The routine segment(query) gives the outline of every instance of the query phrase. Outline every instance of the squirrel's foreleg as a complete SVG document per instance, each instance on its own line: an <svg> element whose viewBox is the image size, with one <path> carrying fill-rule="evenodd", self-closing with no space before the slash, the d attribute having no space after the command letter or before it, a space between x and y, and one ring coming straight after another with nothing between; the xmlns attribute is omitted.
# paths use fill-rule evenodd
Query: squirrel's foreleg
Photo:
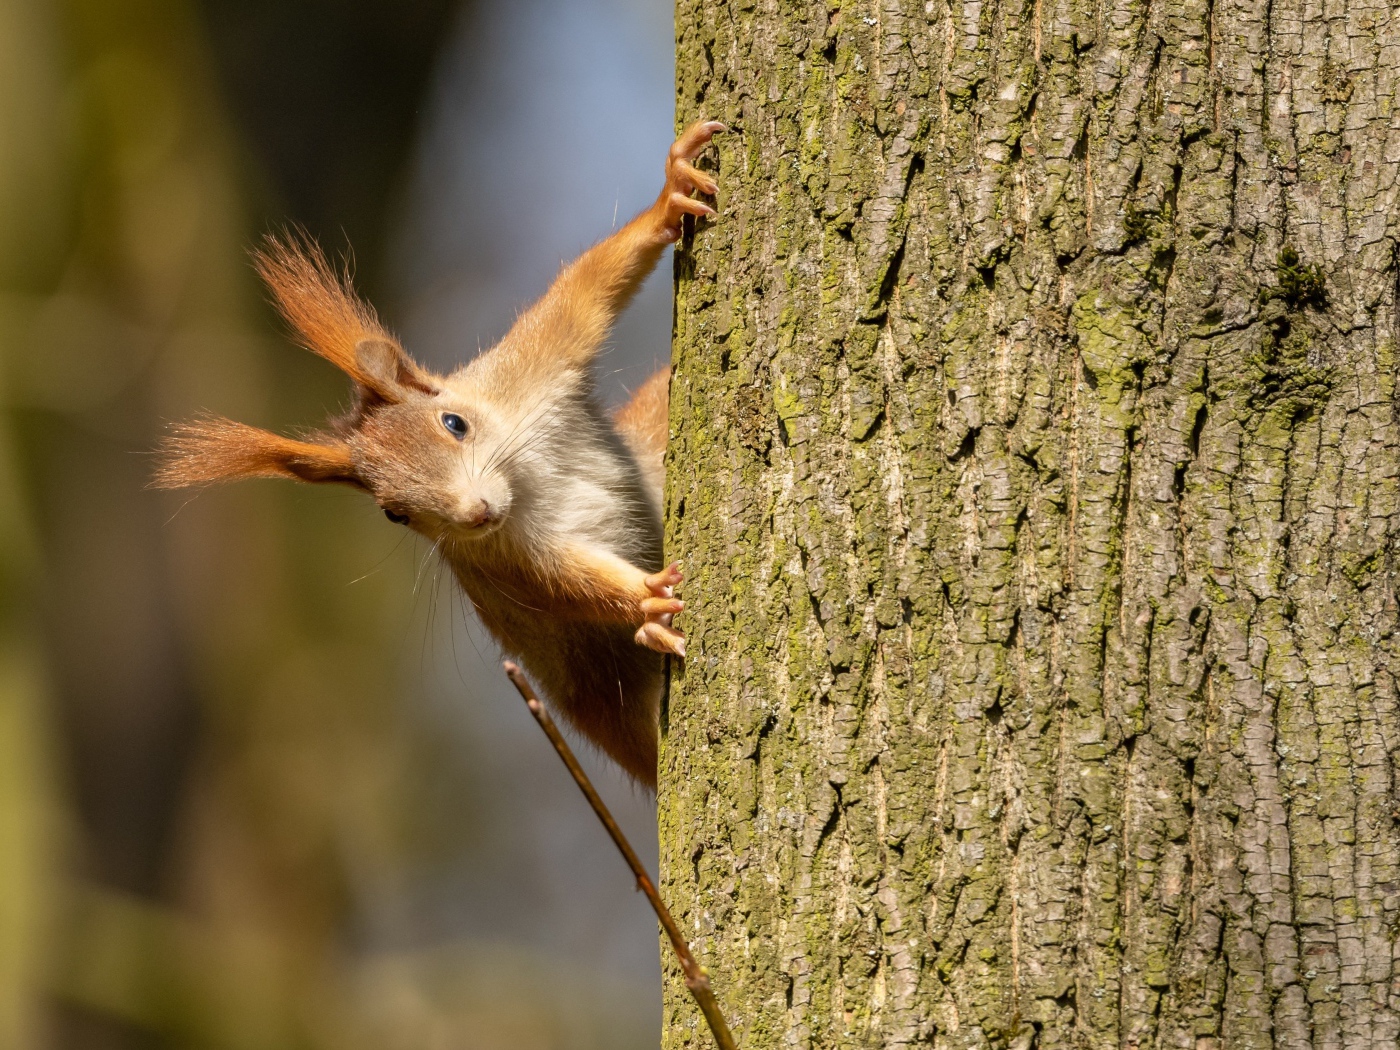
<svg viewBox="0 0 1400 1050"><path fill-rule="evenodd" d="M694 123L672 146L667 157L665 182L656 202L612 236L590 249L564 269L546 294L519 319L494 352L513 367L501 370L514 378L538 381L562 369L583 369L590 363L602 345L614 321L658 262L664 249L680 237L685 216L714 216L714 208L691 196L694 191L713 195L719 186L691 163L723 125L715 121Z"/></svg>
<svg viewBox="0 0 1400 1050"><path fill-rule="evenodd" d="M685 636L671 625L671 617L684 610L684 603L674 596L674 587L683 580L678 563L674 563L659 572L650 574L610 552L585 545L572 545L559 554L544 571L544 582L552 598L551 613L602 622L618 623L637 627L636 641L648 649L685 657Z"/></svg>

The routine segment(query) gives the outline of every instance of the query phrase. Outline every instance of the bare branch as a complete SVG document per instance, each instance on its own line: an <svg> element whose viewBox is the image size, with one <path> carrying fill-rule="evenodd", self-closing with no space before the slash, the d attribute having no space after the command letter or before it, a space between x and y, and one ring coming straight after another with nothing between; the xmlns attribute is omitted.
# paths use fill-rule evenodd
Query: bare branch
<svg viewBox="0 0 1400 1050"><path fill-rule="evenodd" d="M685 983L704 1015L720 1050L737 1050L734 1040L716 1000L705 969L698 964L674 920L629 842L579 764L570 747L517 665L507 660L502 666L507 674L631 869L639 888L645 894L672 944L683 971Z"/></svg>

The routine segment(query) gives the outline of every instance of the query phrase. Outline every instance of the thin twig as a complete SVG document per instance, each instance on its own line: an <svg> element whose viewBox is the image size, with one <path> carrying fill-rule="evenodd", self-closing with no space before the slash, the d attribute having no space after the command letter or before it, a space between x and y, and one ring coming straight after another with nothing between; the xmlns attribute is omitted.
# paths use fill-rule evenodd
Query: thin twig
<svg viewBox="0 0 1400 1050"><path fill-rule="evenodd" d="M570 747L517 665L507 660L502 667L518 691L631 869L639 888L645 894L670 940L681 965L686 985L699 1006L721 1050L738 1050L716 1000L705 969L697 963L686 941L630 844L574 755Z"/></svg>

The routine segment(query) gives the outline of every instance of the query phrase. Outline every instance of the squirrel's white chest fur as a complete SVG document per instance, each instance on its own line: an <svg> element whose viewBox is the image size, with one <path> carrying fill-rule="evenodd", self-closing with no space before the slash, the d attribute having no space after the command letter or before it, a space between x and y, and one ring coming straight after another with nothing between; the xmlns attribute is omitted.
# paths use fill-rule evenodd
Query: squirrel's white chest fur
<svg viewBox="0 0 1400 1050"><path fill-rule="evenodd" d="M632 454L593 397L575 390L532 398L518 405L497 407L498 418L492 423L501 451L493 450L486 460L510 490L510 512L500 531L501 541L547 556L568 544L594 546L640 564L652 565L660 554L660 494L649 491L642 472Z"/></svg>

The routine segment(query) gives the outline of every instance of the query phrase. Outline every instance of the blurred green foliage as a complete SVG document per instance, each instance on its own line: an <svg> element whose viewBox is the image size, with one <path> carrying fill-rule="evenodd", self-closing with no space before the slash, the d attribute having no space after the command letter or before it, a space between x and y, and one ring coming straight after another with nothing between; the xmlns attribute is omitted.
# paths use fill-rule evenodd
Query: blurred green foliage
<svg viewBox="0 0 1400 1050"><path fill-rule="evenodd" d="M149 456L166 423L204 405L277 429L313 421L345 395L340 378L280 340L244 258L261 227L249 191L321 203L308 222L331 222L338 211L365 230L390 192L414 97L426 78L423 53L444 24L445 3L411 5L413 41L398 40L387 71L361 55L326 68L364 69L363 120L348 119L323 144L330 187L279 172L279 140L297 141L290 118L251 148L230 117L219 69L256 124L277 67L249 73L259 56L211 51L204 18L230 19L232 5L161 0L0 0L0 575L0 1046L350 1047L588 1047L634 1041L610 1030L611 994L512 950L488 945L362 961L344 943L354 887L391 881L405 858L450 844L453 828L418 796L425 764L449 778L452 767L396 707L392 647L405 620L416 551L403 543L380 572L347 587L346 567L379 562L390 527L373 515L344 513L353 496L253 485L193 497L148 492ZM336 4L260 4L254 14L307 33L335 19ZM347 135L359 128L374 145L358 168Z"/></svg>

